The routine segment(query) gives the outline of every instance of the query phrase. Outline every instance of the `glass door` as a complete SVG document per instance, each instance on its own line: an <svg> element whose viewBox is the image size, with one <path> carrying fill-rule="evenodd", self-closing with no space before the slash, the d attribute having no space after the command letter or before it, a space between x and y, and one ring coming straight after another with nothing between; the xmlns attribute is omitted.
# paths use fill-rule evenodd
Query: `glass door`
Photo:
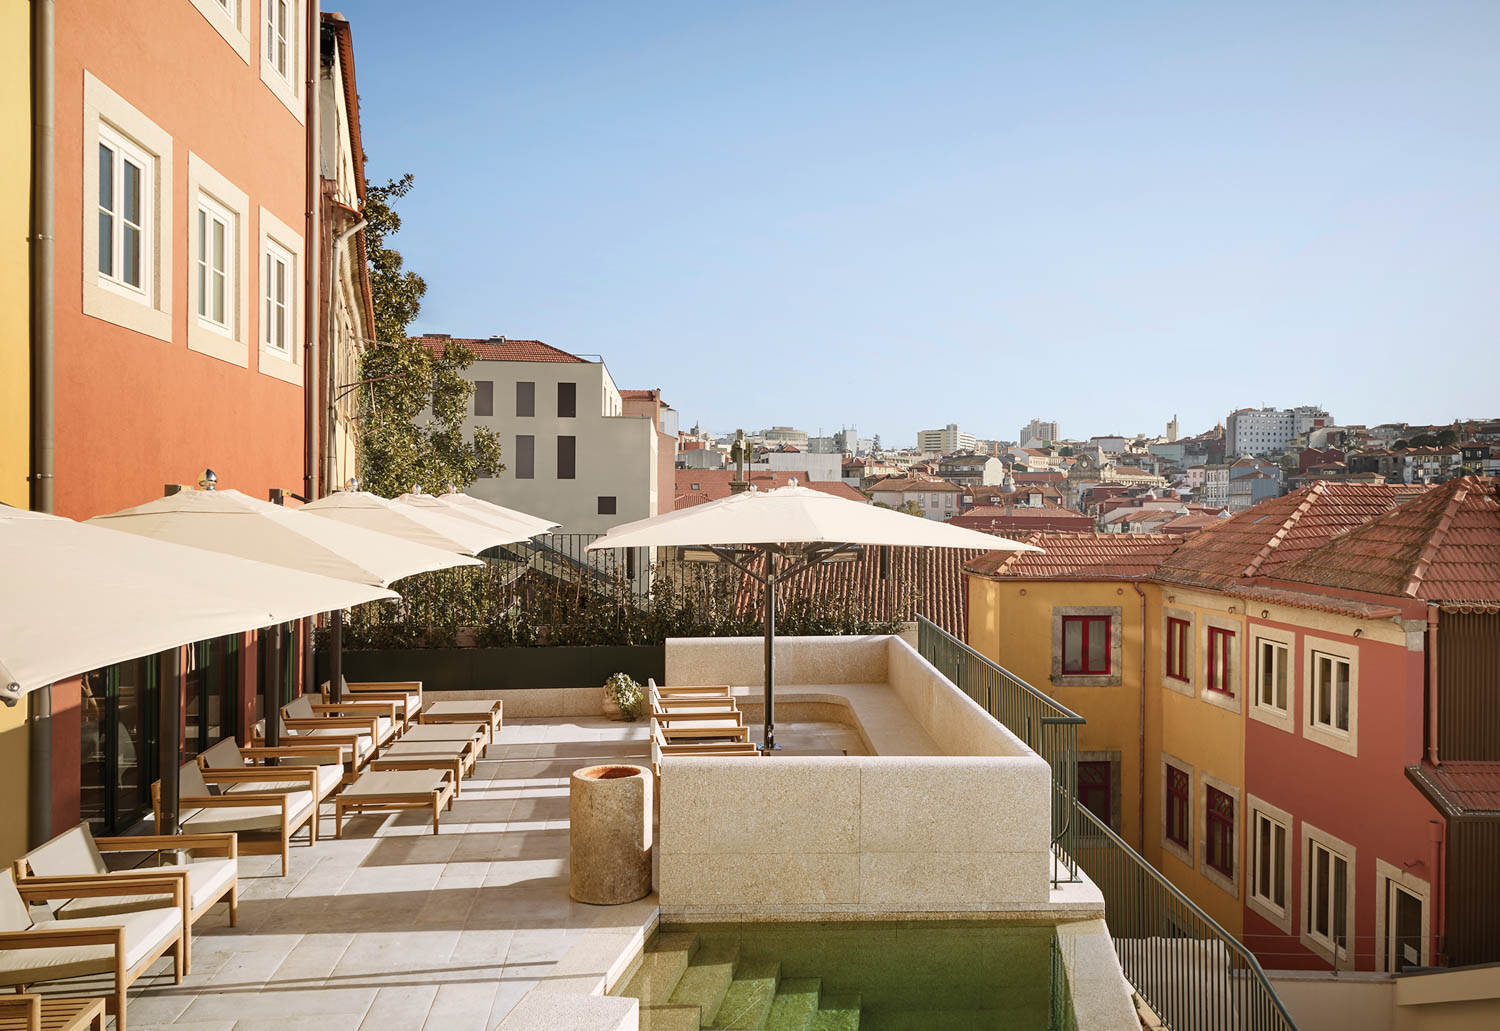
<svg viewBox="0 0 1500 1031"><path fill-rule="evenodd" d="M1423 922L1423 898L1392 880L1388 879L1386 905L1386 943L1385 970L1396 974L1409 968L1422 966Z"/></svg>
<svg viewBox="0 0 1500 1031"><path fill-rule="evenodd" d="M151 788L157 768L157 659L153 656L132 660L83 675L81 726L81 816L104 834L120 833L151 811Z"/></svg>

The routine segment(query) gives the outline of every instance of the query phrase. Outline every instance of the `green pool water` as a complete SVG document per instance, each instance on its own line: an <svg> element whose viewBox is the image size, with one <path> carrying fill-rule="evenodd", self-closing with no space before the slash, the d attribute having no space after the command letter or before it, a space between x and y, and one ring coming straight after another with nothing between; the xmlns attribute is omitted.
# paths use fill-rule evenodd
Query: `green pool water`
<svg viewBox="0 0 1500 1031"><path fill-rule="evenodd" d="M851 922L662 925L661 934L694 934L704 956L736 956L734 977L746 979L731 1000L751 994L750 978L759 977L762 994L775 985L782 993L807 989L810 978L819 981L823 1000L858 998L858 1021L827 1026L856 1027L862 1031L973 1029L1024 1029L1028 1031L1076 1031L1053 927L964 921L861 921ZM749 1026L775 1031L785 1000L766 1019L750 1018ZM799 1020L787 1026L824 1026Z"/></svg>

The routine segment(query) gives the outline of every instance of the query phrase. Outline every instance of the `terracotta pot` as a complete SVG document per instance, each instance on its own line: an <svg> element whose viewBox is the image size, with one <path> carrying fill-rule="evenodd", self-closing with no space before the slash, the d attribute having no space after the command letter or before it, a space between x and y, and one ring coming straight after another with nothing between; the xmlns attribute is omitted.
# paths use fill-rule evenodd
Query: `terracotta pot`
<svg viewBox="0 0 1500 1031"><path fill-rule="evenodd" d="M653 774L646 767L618 764L577 769L570 778L570 896L580 902L605 905L623 904L642 898L651 892L651 873Z"/></svg>

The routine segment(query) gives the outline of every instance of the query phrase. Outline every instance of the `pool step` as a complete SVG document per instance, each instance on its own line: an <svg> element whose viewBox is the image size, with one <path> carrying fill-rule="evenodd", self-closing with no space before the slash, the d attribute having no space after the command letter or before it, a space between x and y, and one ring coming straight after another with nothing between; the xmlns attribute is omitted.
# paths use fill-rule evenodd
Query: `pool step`
<svg viewBox="0 0 1500 1031"><path fill-rule="evenodd" d="M643 1004L639 1008L639 1031L699 1031L701 1010L697 1005Z"/></svg>
<svg viewBox="0 0 1500 1031"><path fill-rule="evenodd" d="M667 1002L699 947L699 935L691 932L670 932L656 934L643 954L641 966L620 995L637 998L643 1007Z"/></svg>
<svg viewBox="0 0 1500 1031"><path fill-rule="evenodd" d="M772 959L744 959L737 963L729 987L711 1024L713 1028L725 1031L759 1031L764 1027L774 1001L780 976L780 962Z"/></svg>
<svg viewBox="0 0 1500 1031"><path fill-rule="evenodd" d="M822 996L818 1011L811 1025L811 1031L858 1031L860 1024L861 997L856 994L831 994Z"/></svg>
<svg viewBox="0 0 1500 1031"><path fill-rule="evenodd" d="M713 1025L732 981L740 947L736 944L710 942L699 946L667 1001L674 1006L697 1006L700 1011L700 1026L709 1028Z"/></svg>
<svg viewBox="0 0 1500 1031"><path fill-rule="evenodd" d="M764 1026L764 1031L811 1031L819 1006L821 991L821 978L787 978L781 980Z"/></svg>

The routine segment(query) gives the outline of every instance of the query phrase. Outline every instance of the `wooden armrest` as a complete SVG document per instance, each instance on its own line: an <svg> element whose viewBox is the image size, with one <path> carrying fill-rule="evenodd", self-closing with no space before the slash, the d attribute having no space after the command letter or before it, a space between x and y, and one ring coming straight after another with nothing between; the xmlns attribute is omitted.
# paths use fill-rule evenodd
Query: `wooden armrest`
<svg viewBox="0 0 1500 1031"><path fill-rule="evenodd" d="M368 701L352 703L318 703L311 706L315 712L338 714L347 714L356 718L365 718L371 714L378 718L383 715L390 719L395 719L395 702Z"/></svg>
<svg viewBox="0 0 1500 1031"><path fill-rule="evenodd" d="M0 949L22 949L53 948L66 945L99 945L114 946L119 954L123 954L125 947L125 930L123 926L107 927L69 928L70 921L52 921L25 931L0 932Z"/></svg>
<svg viewBox="0 0 1500 1031"><path fill-rule="evenodd" d="M422 691L422 681L366 682L350 682L346 681L344 686L353 691L388 690L403 691L420 695Z"/></svg>
<svg viewBox="0 0 1500 1031"><path fill-rule="evenodd" d="M175 835L150 835L95 838L94 842L100 852L110 852L179 850L194 851L202 849L208 854L221 851L223 858L237 858L237 836L232 833L186 833Z"/></svg>
<svg viewBox="0 0 1500 1031"><path fill-rule="evenodd" d="M331 765L343 761L340 748L317 745L291 746L284 745L279 747L255 746L240 749L241 756L253 760L265 758L311 758L316 756L333 757L328 764Z"/></svg>
<svg viewBox="0 0 1500 1031"><path fill-rule="evenodd" d="M348 716L329 716L325 717L297 719L283 719L283 726L293 729L320 730L350 728L350 733L374 737L378 735L378 718L374 717L365 718Z"/></svg>
<svg viewBox="0 0 1500 1031"><path fill-rule="evenodd" d="M210 769L203 771L205 781L211 783L274 783L285 780L310 778L315 782L317 775L317 767L305 765L292 765L273 767L260 766L253 768Z"/></svg>
<svg viewBox="0 0 1500 1031"><path fill-rule="evenodd" d="M722 721L729 721L737 725L743 725L743 714L737 710L727 711L708 711L696 710L685 712L676 712L653 709L651 716L663 724L674 721L684 721L688 722L717 720Z"/></svg>
<svg viewBox="0 0 1500 1031"><path fill-rule="evenodd" d="M179 811L183 809L210 808L246 808L261 807L271 804L279 803L282 808L286 808L288 797L287 792L238 792L228 795L186 797L179 799Z"/></svg>
<svg viewBox="0 0 1500 1031"><path fill-rule="evenodd" d="M120 877L99 874L39 877L28 877L16 883L17 890L25 901L47 900L67 898L99 898L162 894L172 896L174 905L181 905L188 874L187 870L169 871L158 870L149 875Z"/></svg>

